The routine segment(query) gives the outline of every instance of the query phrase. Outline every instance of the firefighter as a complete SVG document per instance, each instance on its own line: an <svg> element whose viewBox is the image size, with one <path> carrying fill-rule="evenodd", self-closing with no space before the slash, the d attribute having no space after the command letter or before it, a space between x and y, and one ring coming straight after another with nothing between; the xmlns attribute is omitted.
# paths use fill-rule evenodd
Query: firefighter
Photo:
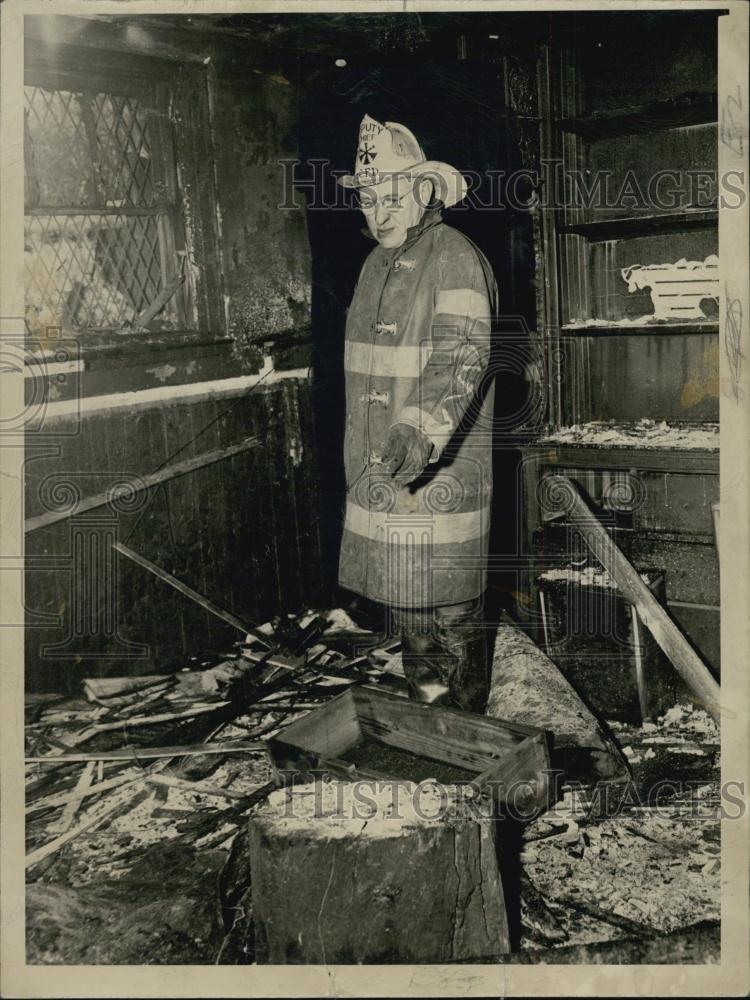
<svg viewBox="0 0 750 1000"><path fill-rule="evenodd" d="M361 123L354 172L339 182L356 190L369 234L378 242L363 265L347 317L345 351L346 402L345 459L347 499L339 567L340 585L388 607L392 625L401 633L404 670L411 698L482 713L489 687L488 651L483 612L492 484L492 387L487 376L492 315L496 311L497 288L487 259L471 241L442 221L441 210L465 198L465 178L449 164L428 160L412 132L395 122L380 123L366 115Z"/></svg>

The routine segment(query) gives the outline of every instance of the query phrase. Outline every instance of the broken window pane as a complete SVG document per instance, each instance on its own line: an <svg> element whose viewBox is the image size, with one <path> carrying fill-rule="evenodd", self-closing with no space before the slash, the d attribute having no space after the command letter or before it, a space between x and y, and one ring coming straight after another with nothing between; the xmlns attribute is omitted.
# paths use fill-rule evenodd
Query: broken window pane
<svg viewBox="0 0 750 1000"><path fill-rule="evenodd" d="M26 317L31 331L42 331L48 326L60 326L68 330L132 328L136 318L156 297L163 288L159 244L159 223L156 216L126 216L114 214L91 214L87 215L36 215L27 217L25 243L26 285ZM161 328L176 327L176 318L173 307L169 302L159 316Z"/></svg>
<svg viewBox="0 0 750 1000"><path fill-rule="evenodd" d="M178 271L168 193L174 189L166 172L173 169L169 149L153 147L154 137L165 133L149 128L159 110L138 98L84 90L74 92L27 85L25 92L26 225L25 230L26 318L30 333L41 334L47 326L61 326L68 331L133 329L140 315L173 280ZM176 302L171 299L150 324L151 328L174 329L179 325Z"/></svg>

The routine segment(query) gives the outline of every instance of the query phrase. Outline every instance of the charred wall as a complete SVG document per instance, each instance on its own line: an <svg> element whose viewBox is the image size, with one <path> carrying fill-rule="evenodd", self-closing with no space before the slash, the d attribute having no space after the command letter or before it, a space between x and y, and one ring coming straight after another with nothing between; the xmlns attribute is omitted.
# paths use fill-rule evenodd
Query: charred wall
<svg viewBox="0 0 750 1000"><path fill-rule="evenodd" d="M252 623L311 603L319 593L317 478L309 385L304 371L309 363L310 255L304 212L288 189L289 210L276 209L286 195L279 159L296 155L297 88L278 71L251 69L237 47L209 34L169 32L145 20L138 34L93 21L70 27L68 18L55 35L61 45L47 53L49 66L65 51L69 74L101 58L111 69L153 56L170 65L166 76L174 79L177 163L186 225L190 226L197 293L205 299L195 330L62 334L77 370L60 378L38 378L45 401L41 420L27 436L26 518L68 504L74 516L28 535L26 681L33 689L74 690L81 676L169 670L237 638L238 633L143 569L108 548L115 538L221 606ZM133 496L131 504L108 504L76 517L76 501L191 458L231 447L254 435L259 446ZM294 358L275 348L274 339L294 331L303 340ZM276 368L294 368L299 377L267 379L271 354Z"/></svg>
<svg viewBox="0 0 750 1000"><path fill-rule="evenodd" d="M110 547L116 539L248 623L262 621L284 609L301 609L318 594L319 550L309 385L303 380L289 379L275 386L245 391L232 397L212 395L90 413L81 419L77 433L64 437L73 427L71 419L49 422L48 446L55 431L61 454L37 441L26 453L26 517L31 517L76 496L87 497L179 461L208 454L255 436L258 446L149 490L35 531L27 537L26 615L27 619L26 684L33 690L74 691L81 677L157 672L186 666L191 658L229 647L241 634Z"/></svg>

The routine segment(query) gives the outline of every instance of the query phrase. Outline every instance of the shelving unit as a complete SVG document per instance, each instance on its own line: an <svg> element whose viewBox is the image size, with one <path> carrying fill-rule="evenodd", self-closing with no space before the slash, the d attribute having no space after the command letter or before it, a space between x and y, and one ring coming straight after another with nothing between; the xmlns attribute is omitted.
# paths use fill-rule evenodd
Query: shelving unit
<svg viewBox="0 0 750 1000"><path fill-rule="evenodd" d="M562 234L577 234L592 242L599 242L636 235L700 228L716 229L718 222L718 209L713 208L640 216L628 215L579 223L561 224L558 231Z"/></svg>
<svg viewBox="0 0 750 1000"><path fill-rule="evenodd" d="M713 279L709 262L718 251L716 51L716 20L665 14L656 19L618 21L616 15L561 18L550 55L550 116L554 122L548 154L563 165L551 221L554 234L559 352L565 372L556 381L555 420L559 425L595 419L630 420L638 415L631 410L611 411L613 381L632 382L636 372L617 371L623 363L638 369L640 355L644 379L651 381L651 408L639 415L673 420L718 420L718 370L710 391L696 399L694 393L674 399L674 365L686 384L696 373L707 387L718 344L718 281ZM633 45L654 49L653 78L628 72ZM629 285L625 274L652 268L651 275ZM669 364L654 365L655 354L670 354ZM670 266L668 288L656 269ZM672 185L654 183L654 177L665 177Z"/></svg>
<svg viewBox="0 0 750 1000"><path fill-rule="evenodd" d="M596 112L576 117L558 118L556 124L559 129L575 133L586 139L594 139L643 131L647 132L654 128L671 128L712 123L717 120L717 98L715 92L688 92L671 99L654 101L630 107L624 107L604 112Z"/></svg>
<svg viewBox="0 0 750 1000"><path fill-rule="evenodd" d="M608 336L641 336L655 334L663 336L676 335L718 335L719 327L717 322L702 322L684 323L657 321L652 321L639 324L575 324L565 324L560 327L561 335L568 336L601 337Z"/></svg>
<svg viewBox="0 0 750 1000"><path fill-rule="evenodd" d="M673 12L654 14L579 13L555 17L543 88L550 127L545 131L542 157L556 164L554 197L544 211L549 422L550 431L597 421L620 426L643 420L700 426L718 424L719 404L718 234L716 57L718 13ZM665 570L667 599L680 608L680 623L708 661L718 670L718 568L711 517L711 502L718 499L718 445L700 450L604 443L573 445L548 438L523 450L527 549L548 565L565 533L541 511L542 480L549 473L569 474L587 489L592 503L612 510L606 492L612 482L638 483L645 495L637 510L614 512L618 538L635 561ZM634 47L647 71L634 75L631 70ZM529 585L534 606L534 580Z"/></svg>

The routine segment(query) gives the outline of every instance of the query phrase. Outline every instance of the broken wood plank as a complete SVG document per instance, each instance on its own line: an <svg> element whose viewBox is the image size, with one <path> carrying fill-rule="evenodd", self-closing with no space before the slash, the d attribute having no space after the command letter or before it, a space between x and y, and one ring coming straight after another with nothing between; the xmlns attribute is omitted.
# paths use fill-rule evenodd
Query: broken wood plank
<svg viewBox="0 0 750 1000"><path fill-rule="evenodd" d="M166 686L156 689L148 689L148 693L143 696L132 701L128 700L126 704L118 706L117 714L119 718L126 718L141 711L145 705L161 700L170 688L170 686Z"/></svg>
<svg viewBox="0 0 750 1000"><path fill-rule="evenodd" d="M582 537L592 553L608 573L622 594L635 608L640 618L681 677L715 720L720 721L720 686L682 633L586 503L574 482L566 476L554 475L547 478L550 489L566 498L563 502L570 523Z"/></svg>
<svg viewBox="0 0 750 1000"><path fill-rule="evenodd" d="M242 658L249 661L257 666L266 666L292 672L311 666L319 660L328 649L322 643L312 647L302 656L295 655L288 656L278 652L270 652L266 651L262 653L252 650L243 650Z"/></svg>
<svg viewBox="0 0 750 1000"><path fill-rule="evenodd" d="M92 761L87 763L76 785L71 799L65 806L59 820L47 828L50 833L63 834L70 828L86 791L92 784L96 762Z"/></svg>
<svg viewBox="0 0 750 1000"><path fill-rule="evenodd" d="M55 853L62 847L76 838L83 833L92 829L107 818L113 818L116 812L132 804L132 799L120 799L110 804L107 808L87 817L75 827L69 830L27 855L25 861L25 868L29 869Z"/></svg>
<svg viewBox="0 0 750 1000"><path fill-rule="evenodd" d="M305 675L312 672L307 664L303 663L302 665L294 669L282 667L280 676L261 685L246 696L241 711L247 712L249 708L262 702L269 695L287 688L292 684L301 686L296 690L306 690L311 685L305 679ZM269 705L274 704L269 701Z"/></svg>
<svg viewBox="0 0 750 1000"><path fill-rule="evenodd" d="M150 748L130 746L118 749L88 752L73 752L68 754L26 757L26 763L35 763L61 765L78 762L106 760L131 761L155 759L159 758L245 752L255 752L268 749L264 741L234 741L230 743L212 743L169 746Z"/></svg>
<svg viewBox="0 0 750 1000"><path fill-rule="evenodd" d="M50 734L42 731L40 735L48 745L56 749L66 752L72 749L71 745L66 743ZM27 727L28 729L32 727Z"/></svg>
<svg viewBox="0 0 750 1000"><path fill-rule="evenodd" d="M201 715L214 713L231 705L226 701L221 701L209 706L200 706L181 712L162 713L149 716L122 719L107 723L97 723L77 735L73 741L73 745L77 746L88 741L100 733L115 731L119 729L140 727L192 718Z"/></svg>
<svg viewBox="0 0 750 1000"><path fill-rule="evenodd" d="M98 700L103 699L112 704L122 696L132 697L137 694L148 693L151 689L165 685L173 685L176 678L172 675L157 674L138 677L86 678L82 681L85 694L89 700Z"/></svg>
<svg viewBox="0 0 750 1000"><path fill-rule="evenodd" d="M185 264L187 256L184 251L179 251L180 265L179 272L168 285L161 290L150 304L144 308L134 320L133 329L139 331L148 332L146 329L148 325L159 313L175 294L185 280Z"/></svg>
<svg viewBox="0 0 750 1000"><path fill-rule="evenodd" d="M143 770L143 774L135 779L130 787L117 791L111 796L109 805L98 812L94 811L104 803L98 803L85 819L74 828L69 830L27 855L25 861L25 868L29 869L50 858L61 848L81 834L88 831L106 819L112 820L127 809L133 809L151 794L148 789L138 789L138 785L166 768L174 755L168 758L156 761ZM247 808L251 797L243 802L243 807Z"/></svg>
<svg viewBox="0 0 750 1000"><path fill-rule="evenodd" d="M116 542L112 544L115 550L151 573L217 617L246 635L251 631L248 625L235 615L222 608L146 558L120 542Z"/></svg>
<svg viewBox="0 0 750 1000"><path fill-rule="evenodd" d="M146 779L147 784L159 785L169 788L175 788L193 793L238 800L248 799L259 788L255 788L252 792L241 792L216 786L206 785L200 782L192 782L187 780L166 775L152 775Z"/></svg>
<svg viewBox="0 0 750 1000"><path fill-rule="evenodd" d="M170 840L170 845L189 843L194 846L197 841L210 834L211 830L219 823L223 826L232 825L236 827L245 821L245 816L250 808L264 800L268 795L279 787L278 783L274 778L247 795L235 805L231 805L219 812L213 811L203 819L199 819L196 823L196 828L190 831Z"/></svg>
<svg viewBox="0 0 750 1000"><path fill-rule="evenodd" d="M67 790L72 790L68 783L76 771L76 762L62 762L42 770L40 776L25 782L24 792L26 802L35 801L47 794L61 790L61 786L66 786ZM55 760L54 756L47 755L46 759ZM40 771L37 767L33 773L40 775Z"/></svg>
<svg viewBox="0 0 750 1000"><path fill-rule="evenodd" d="M25 811L27 815L46 810L57 808L75 800L81 801L85 798L102 794L117 787L134 782L143 778L141 773L134 774L121 775L93 784L83 790L57 794L38 799L27 806ZM103 761L92 761L91 763L103 764Z"/></svg>
<svg viewBox="0 0 750 1000"><path fill-rule="evenodd" d="M116 501L119 495L125 496L129 499L138 493L246 451L258 446L260 442L255 437L248 437L240 443L197 456L158 470L152 473L113 484L107 491L84 498L72 507L58 510L48 511L25 520L24 529L27 534L48 526ZM252 631L244 626L244 633Z"/></svg>

